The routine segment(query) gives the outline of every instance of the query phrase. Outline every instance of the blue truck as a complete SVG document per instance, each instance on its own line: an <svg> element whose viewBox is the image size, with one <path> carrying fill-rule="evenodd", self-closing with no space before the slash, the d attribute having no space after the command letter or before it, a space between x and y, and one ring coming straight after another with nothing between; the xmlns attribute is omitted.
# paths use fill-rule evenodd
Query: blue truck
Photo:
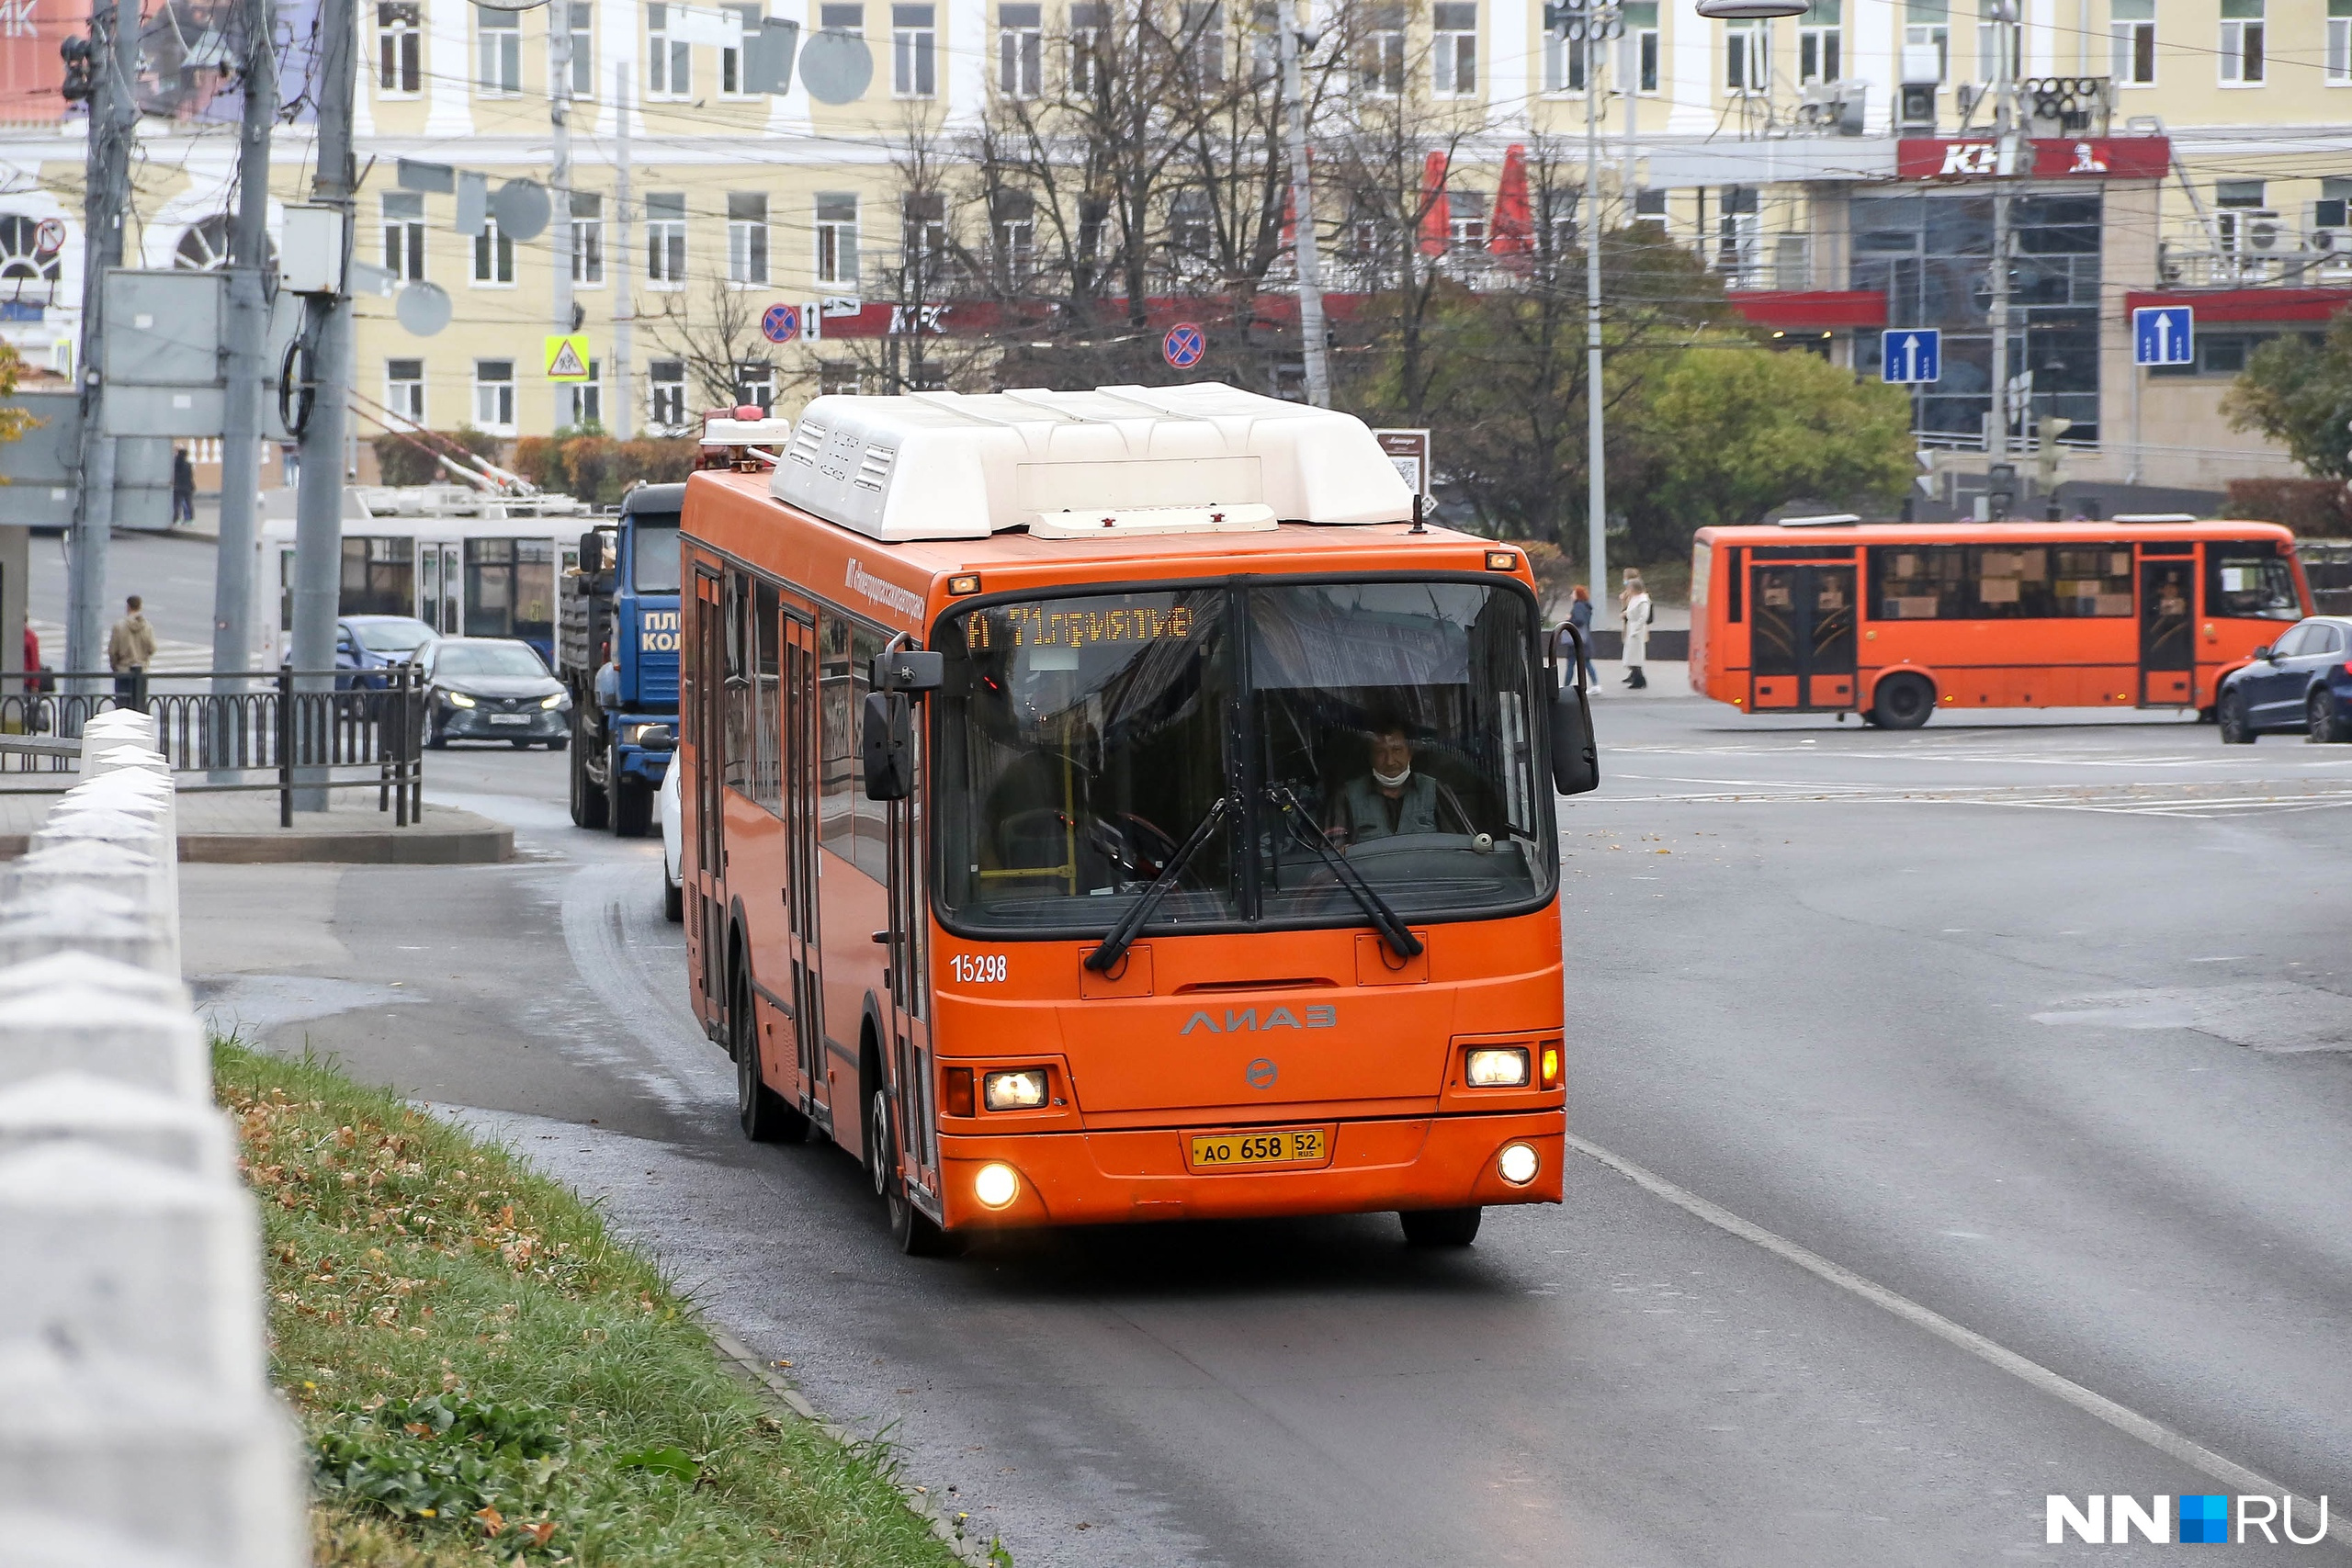
<svg viewBox="0 0 2352 1568"><path fill-rule="evenodd" d="M640 837L651 827L656 792L676 751L680 665L679 528L684 485L642 485L624 498L616 523L582 536L579 569L562 579L557 672L572 696L570 795L571 818L578 827Z"/></svg>

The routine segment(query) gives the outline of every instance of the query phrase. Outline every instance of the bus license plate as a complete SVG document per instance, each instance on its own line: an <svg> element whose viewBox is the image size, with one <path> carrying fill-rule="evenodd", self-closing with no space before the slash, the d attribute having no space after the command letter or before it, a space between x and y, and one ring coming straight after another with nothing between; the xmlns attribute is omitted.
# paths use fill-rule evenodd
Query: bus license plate
<svg viewBox="0 0 2352 1568"><path fill-rule="evenodd" d="M495 725L525 725L530 723L530 716L523 714L493 714L489 716L490 722Z"/></svg>
<svg viewBox="0 0 2352 1568"><path fill-rule="evenodd" d="M1322 1128L1193 1135L1190 1142L1192 1166L1199 1169L1219 1169L1250 1166L1322 1162L1328 1156L1327 1134Z"/></svg>

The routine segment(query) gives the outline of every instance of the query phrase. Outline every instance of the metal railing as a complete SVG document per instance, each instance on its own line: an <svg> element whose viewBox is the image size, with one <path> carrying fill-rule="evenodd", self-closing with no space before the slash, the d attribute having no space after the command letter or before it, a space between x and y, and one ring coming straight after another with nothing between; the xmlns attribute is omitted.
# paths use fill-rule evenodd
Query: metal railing
<svg viewBox="0 0 2352 1568"><path fill-rule="evenodd" d="M181 782L180 793L276 792L281 827L291 827L296 795L312 790L377 789L379 811L391 812L399 828L421 822L424 706L421 671L406 663L375 671L177 671L135 673L46 672L0 681L0 793L56 794L70 787L80 760L77 738L93 716L111 709L131 709L156 718L161 750L175 773L206 774L204 782Z"/></svg>

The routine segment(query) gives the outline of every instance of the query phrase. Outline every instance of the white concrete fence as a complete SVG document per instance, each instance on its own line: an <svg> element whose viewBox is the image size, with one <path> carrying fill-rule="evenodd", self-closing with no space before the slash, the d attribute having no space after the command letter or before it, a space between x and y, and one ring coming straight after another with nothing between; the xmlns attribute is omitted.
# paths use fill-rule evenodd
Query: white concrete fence
<svg viewBox="0 0 2352 1568"><path fill-rule="evenodd" d="M127 710L93 716L83 736L82 780L58 802L21 858L0 869L0 1568L298 1568L309 1560L299 1440L289 1416L267 1385L258 1215L236 1172L234 1130L212 1102L207 1040L180 979L175 795L151 717Z"/></svg>

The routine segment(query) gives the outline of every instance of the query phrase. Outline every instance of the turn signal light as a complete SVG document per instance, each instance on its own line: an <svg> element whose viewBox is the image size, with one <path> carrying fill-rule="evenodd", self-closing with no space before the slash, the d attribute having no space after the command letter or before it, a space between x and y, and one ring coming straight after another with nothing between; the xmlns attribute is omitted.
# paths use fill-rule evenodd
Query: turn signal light
<svg viewBox="0 0 2352 1568"><path fill-rule="evenodd" d="M949 1116L970 1117L975 1113L972 1069L966 1067L949 1067L944 1070L943 1077L943 1112Z"/></svg>
<svg viewBox="0 0 2352 1568"><path fill-rule="evenodd" d="M1541 1086L1547 1090L1560 1086L1560 1052L1556 1045L1547 1044L1542 1050L1540 1055L1541 1075L1540 1078Z"/></svg>
<svg viewBox="0 0 2352 1568"><path fill-rule="evenodd" d="M952 575L947 581L947 592L953 596L966 596L980 592L981 578L978 573Z"/></svg>
<svg viewBox="0 0 2352 1568"><path fill-rule="evenodd" d="M1509 571L1516 570L1519 557L1515 551L1505 549L1486 551L1486 567L1489 570Z"/></svg>

